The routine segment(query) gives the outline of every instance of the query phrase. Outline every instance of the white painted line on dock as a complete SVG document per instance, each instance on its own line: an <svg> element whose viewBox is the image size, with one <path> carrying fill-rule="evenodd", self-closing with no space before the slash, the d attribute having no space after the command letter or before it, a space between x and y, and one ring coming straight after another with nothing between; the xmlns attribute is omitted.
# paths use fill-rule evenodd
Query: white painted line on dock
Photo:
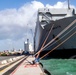
<svg viewBox="0 0 76 75"><path fill-rule="evenodd" d="M23 65L24 60L15 70L10 74L13 75L21 65L22 63Z"/></svg>
<svg viewBox="0 0 76 75"><path fill-rule="evenodd" d="M25 56L23 55L24 56L19 56L15 58L14 56L14 58L10 58L5 60L0 61L0 68L9 64L15 61L16 61L21 58Z"/></svg>
<svg viewBox="0 0 76 75"><path fill-rule="evenodd" d="M22 59L11 65L4 69L5 70L0 71L0 75L4 74L6 72L14 66L24 59L23 57Z"/></svg>

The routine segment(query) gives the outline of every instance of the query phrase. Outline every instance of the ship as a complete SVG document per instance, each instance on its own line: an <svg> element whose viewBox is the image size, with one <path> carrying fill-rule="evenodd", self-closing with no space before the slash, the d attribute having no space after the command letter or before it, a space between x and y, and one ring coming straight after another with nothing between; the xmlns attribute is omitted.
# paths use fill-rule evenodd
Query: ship
<svg viewBox="0 0 76 75"><path fill-rule="evenodd" d="M54 48L55 48L55 50L53 51L49 54L46 56L49 56L53 58L71 58L76 57L76 34L74 35L61 45L60 46L56 48L55 47L59 45L60 44L75 32L76 32L76 9L72 8L71 9L68 4L68 7L69 8L41 8L38 10L37 19L35 30L34 41L34 47L35 53L37 52L42 48L40 55L41 56L42 56Z"/></svg>

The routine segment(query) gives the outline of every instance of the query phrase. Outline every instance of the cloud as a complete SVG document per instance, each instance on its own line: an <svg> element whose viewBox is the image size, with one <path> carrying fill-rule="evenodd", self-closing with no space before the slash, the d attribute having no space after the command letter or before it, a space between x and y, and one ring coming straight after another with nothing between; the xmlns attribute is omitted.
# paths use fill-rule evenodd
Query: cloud
<svg viewBox="0 0 76 75"><path fill-rule="evenodd" d="M32 34L34 32L35 27L36 23L36 19L38 8L43 8L44 6L41 2L33 1L29 3L25 3L24 5L17 9L16 8L12 9L7 9L0 11L0 44L1 42L0 47L1 49L5 48L6 49L10 49L8 48L10 43L12 42L12 45L14 45L14 47L19 47L17 46L21 47L23 44L22 43L25 41L26 41L27 38L32 38L29 40L32 40L33 34ZM21 43L22 45L20 46L19 43ZM32 31L31 33L31 28L32 30L33 32ZM2 47L3 44L4 47Z"/></svg>
<svg viewBox="0 0 76 75"><path fill-rule="evenodd" d="M44 6L44 4L38 1L31 1L33 2L25 3L24 5L17 9L16 8L10 9L1 10L0 13L0 48L2 49L6 48L4 49L9 49L9 44L11 44L11 41L13 46L18 48L19 47L23 47L23 44L22 44L28 37L32 43L31 39L32 40L33 35L32 32L33 33L35 28L36 24L37 14L38 8L43 8ZM48 4L47 3L45 7L52 8L65 8L67 7L67 3L65 2L57 2L56 4L52 6L52 5ZM75 8L75 6L71 5L71 7ZM32 30L33 32L32 31L31 33L31 28ZM2 47L3 46L5 47Z"/></svg>
<svg viewBox="0 0 76 75"><path fill-rule="evenodd" d="M34 27L35 27L36 15L38 8L43 7L45 6L42 4L42 3L34 1L30 2L32 3L27 3L18 9L8 9L0 11L0 28L1 26L0 30L1 28L0 33L2 33L0 37L1 40L4 39L10 38L8 39L20 37L23 38L21 36L25 35L25 34L27 31L28 30ZM5 38L2 38L3 37Z"/></svg>
<svg viewBox="0 0 76 75"><path fill-rule="evenodd" d="M57 3L52 6L53 5L47 4L46 3L46 7L51 8L59 8L57 9L62 8L68 8L68 6L67 1L63 2L58 1ZM70 5L71 8L75 8L75 6L74 5Z"/></svg>

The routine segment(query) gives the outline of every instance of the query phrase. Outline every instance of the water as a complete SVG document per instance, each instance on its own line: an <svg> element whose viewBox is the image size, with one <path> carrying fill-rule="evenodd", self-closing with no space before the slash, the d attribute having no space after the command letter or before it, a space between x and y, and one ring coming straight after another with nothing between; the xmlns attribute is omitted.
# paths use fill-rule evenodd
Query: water
<svg viewBox="0 0 76 75"><path fill-rule="evenodd" d="M49 59L47 60L41 60L42 63L44 67L42 67L46 69L53 75L76 75L76 59Z"/></svg>

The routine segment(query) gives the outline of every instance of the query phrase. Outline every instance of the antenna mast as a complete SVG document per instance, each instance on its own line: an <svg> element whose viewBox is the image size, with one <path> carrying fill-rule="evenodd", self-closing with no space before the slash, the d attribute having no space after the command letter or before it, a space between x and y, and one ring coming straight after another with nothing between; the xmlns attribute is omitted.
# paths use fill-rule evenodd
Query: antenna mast
<svg viewBox="0 0 76 75"><path fill-rule="evenodd" d="M68 9L70 9L70 5L69 0L68 1Z"/></svg>

